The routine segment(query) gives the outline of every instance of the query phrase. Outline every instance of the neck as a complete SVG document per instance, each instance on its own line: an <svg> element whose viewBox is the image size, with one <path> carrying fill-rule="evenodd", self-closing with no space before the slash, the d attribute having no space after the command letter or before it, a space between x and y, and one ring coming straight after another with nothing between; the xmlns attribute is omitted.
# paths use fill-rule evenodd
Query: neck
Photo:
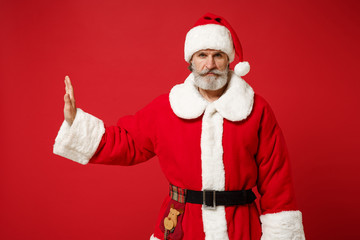
<svg viewBox="0 0 360 240"><path fill-rule="evenodd" d="M225 90L227 86L227 83L225 86L220 89L216 90L207 90L199 88L198 89L200 93L207 101L211 102L215 101L221 97Z"/></svg>

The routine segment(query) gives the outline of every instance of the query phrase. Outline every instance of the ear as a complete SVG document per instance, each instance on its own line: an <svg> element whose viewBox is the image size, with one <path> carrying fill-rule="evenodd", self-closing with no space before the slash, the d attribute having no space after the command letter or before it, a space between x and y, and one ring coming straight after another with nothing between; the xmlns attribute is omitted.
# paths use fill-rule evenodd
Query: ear
<svg viewBox="0 0 360 240"><path fill-rule="evenodd" d="M192 63L190 61L190 64L188 66L188 70L192 72L193 70Z"/></svg>
<svg viewBox="0 0 360 240"><path fill-rule="evenodd" d="M174 204L172 204L171 203L170 208L174 208Z"/></svg>

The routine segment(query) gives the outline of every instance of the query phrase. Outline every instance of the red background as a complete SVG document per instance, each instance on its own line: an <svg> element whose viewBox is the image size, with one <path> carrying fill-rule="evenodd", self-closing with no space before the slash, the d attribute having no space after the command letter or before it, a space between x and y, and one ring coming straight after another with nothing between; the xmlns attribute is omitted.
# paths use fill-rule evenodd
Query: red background
<svg viewBox="0 0 360 240"><path fill-rule="evenodd" d="M167 191L167 183L160 170L156 158L141 165L130 167L91 165L83 166L52 154L52 145L63 118L64 76L68 74L73 82L78 107L102 119L108 124L115 124L119 116L132 114L160 94L168 92L174 84L181 83L189 73L183 57L183 46L186 33L199 17L208 11L225 17L237 32L244 48L244 58L251 63L251 71L245 78L271 105L283 130L291 156L294 181L299 207L303 214L306 239L354 239L360 235L357 231L359 210L359 121L359 42L360 4L357 0L309 1L153 1L91 1L87 0L57 1L10 1L0 0L0 78L1 82L0 95L1 116L0 121L0 239L148 239L153 231L155 220L163 198ZM151 196L144 202L142 196Z"/></svg>

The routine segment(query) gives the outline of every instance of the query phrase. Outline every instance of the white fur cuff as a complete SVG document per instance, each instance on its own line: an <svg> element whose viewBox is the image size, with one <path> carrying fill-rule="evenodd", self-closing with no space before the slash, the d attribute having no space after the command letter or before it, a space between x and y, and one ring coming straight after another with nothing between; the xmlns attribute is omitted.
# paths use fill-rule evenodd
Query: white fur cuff
<svg viewBox="0 0 360 240"><path fill-rule="evenodd" d="M305 240L305 238L302 221L302 215L300 211L282 211L282 212L270 214L260 215L260 219L262 223L262 235L261 240Z"/></svg>
<svg viewBox="0 0 360 240"><path fill-rule="evenodd" d="M99 119L85 112L78 108L77 111L75 120L71 126L65 121L62 124L55 140L55 143L53 147L53 153L72 160L79 163L83 164L87 164L97 149L105 130L103 122Z"/></svg>
<svg viewBox="0 0 360 240"><path fill-rule="evenodd" d="M153 235L151 235L150 240L161 240L157 238Z"/></svg>

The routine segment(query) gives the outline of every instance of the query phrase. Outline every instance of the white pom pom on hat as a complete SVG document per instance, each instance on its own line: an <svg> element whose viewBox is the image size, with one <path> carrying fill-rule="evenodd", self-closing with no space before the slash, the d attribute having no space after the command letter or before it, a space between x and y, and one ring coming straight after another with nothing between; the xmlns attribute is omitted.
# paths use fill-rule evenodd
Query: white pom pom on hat
<svg viewBox="0 0 360 240"><path fill-rule="evenodd" d="M185 56L185 61L190 62L193 54L199 50L210 49L218 50L222 51L228 55L230 63L234 61L235 57L235 53L239 59L239 63L235 65L234 71L239 77L244 76L250 71L250 67L249 63L243 60L243 56L242 47L240 42L235 32L227 21L223 18L219 16L209 13L207 13L198 20L190 31L187 33L186 37L184 50Z"/></svg>
<svg viewBox="0 0 360 240"><path fill-rule="evenodd" d="M234 69L235 74L241 77L241 76L245 76L250 70L250 66L248 62L244 61L243 62L239 62L238 65L237 63Z"/></svg>

